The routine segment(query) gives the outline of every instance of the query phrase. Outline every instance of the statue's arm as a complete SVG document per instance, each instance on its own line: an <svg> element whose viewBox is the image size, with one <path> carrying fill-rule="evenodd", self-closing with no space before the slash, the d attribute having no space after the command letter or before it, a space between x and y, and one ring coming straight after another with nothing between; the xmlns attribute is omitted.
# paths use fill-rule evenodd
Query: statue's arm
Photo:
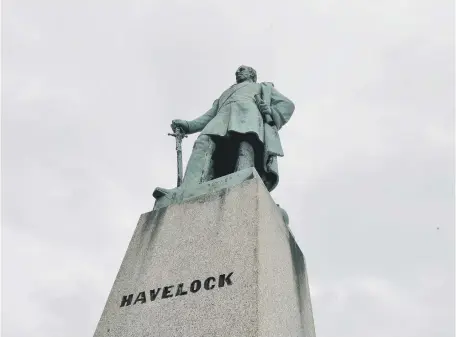
<svg viewBox="0 0 456 337"><path fill-rule="evenodd" d="M187 121L188 125L188 133L190 134L198 132L203 130L206 125L214 118L217 112L218 103L218 99L214 101L212 108L207 111L206 113L199 117L191 121Z"/></svg>
<svg viewBox="0 0 456 337"><path fill-rule="evenodd" d="M271 97L271 115L275 125L279 129L288 122L292 115L295 109L294 103L289 99L283 95L276 89L272 86Z"/></svg>

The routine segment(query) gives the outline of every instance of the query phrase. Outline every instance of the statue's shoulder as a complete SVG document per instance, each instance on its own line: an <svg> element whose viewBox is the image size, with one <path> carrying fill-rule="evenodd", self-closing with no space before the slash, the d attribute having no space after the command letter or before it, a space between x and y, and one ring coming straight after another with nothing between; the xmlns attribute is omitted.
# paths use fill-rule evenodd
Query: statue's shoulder
<svg viewBox="0 0 456 337"><path fill-rule="evenodd" d="M274 86L273 82L261 82L261 85L272 87L274 87Z"/></svg>

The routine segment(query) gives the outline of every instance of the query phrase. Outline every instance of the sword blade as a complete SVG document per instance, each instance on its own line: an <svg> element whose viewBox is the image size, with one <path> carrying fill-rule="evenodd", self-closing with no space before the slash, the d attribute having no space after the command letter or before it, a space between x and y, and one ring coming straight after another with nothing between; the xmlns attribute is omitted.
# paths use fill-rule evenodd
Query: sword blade
<svg viewBox="0 0 456 337"><path fill-rule="evenodd" d="M177 187L178 187L182 184L183 178L183 173L182 152L182 142L183 138L187 137L185 133L179 128L174 129L174 134L168 134L171 136L175 137L176 141L177 164Z"/></svg>
<svg viewBox="0 0 456 337"><path fill-rule="evenodd" d="M182 151L180 148L177 152L177 187L178 187L182 184L183 172L182 155Z"/></svg>

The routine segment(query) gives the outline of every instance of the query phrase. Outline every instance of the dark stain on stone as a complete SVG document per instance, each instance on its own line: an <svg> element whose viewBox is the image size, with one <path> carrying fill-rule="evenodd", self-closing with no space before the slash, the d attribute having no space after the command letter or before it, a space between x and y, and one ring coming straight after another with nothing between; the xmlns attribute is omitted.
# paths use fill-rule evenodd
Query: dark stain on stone
<svg viewBox="0 0 456 337"><path fill-rule="evenodd" d="M148 247L155 239L160 228L163 224L163 220L165 215L167 211L167 207L161 208L155 211L149 212L146 217L146 220L141 229L140 234L139 232L141 242L145 244L144 240L148 240L145 246Z"/></svg>
<svg viewBox="0 0 456 337"><path fill-rule="evenodd" d="M220 193L220 192L225 189L221 189L221 188L214 191L208 191L207 193L194 196L184 200L182 204L205 204L209 202L214 201L219 199Z"/></svg>
<svg viewBox="0 0 456 337"><path fill-rule="evenodd" d="M296 293L298 297L298 303L300 314L301 326L304 330L305 324L303 315L305 308L304 297L308 294L305 294L306 288L304 283L306 275L305 274L305 263L303 255L298 246L294 238L290 232L288 238L292 260L292 264L294 275L295 282L296 286Z"/></svg>
<svg viewBox="0 0 456 337"><path fill-rule="evenodd" d="M220 228L222 224L223 220L223 210L225 209L226 205L226 200L228 188L227 190L226 188L221 190L217 194L217 199L218 201L216 215L217 217L215 223Z"/></svg>
<svg viewBox="0 0 456 337"><path fill-rule="evenodd" d="M219 214L221 214L221 212L226 206L227 189L225 188L226 189L222 189L219 194L220 201L219 206Z"/></svg>
<svg viewBox="0 0 456 337"><path fill-rule="evenodd" d="M140 270L138 274L139 275L143 274L145 271L146 256L149 249L153 244L156 239L160 229L164 222L164 217L167 211L167 206L151 212L147 213L145 222L140 229L139 237L140 246L137 252L140 258L139 265Z"/></svg>

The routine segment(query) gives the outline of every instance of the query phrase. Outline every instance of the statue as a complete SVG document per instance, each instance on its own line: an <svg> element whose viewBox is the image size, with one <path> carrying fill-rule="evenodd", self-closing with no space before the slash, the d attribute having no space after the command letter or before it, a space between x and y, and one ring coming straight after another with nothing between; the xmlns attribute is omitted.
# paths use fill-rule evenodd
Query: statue
<svg viewBox="0 0 456 337"><path fill-rule="evenodd" d="M213 104L211 109L201 116L191 121L176 119L172 121L171 127L175 133L179 158L180 142L185 135L201 132L194 145L181 185L174 189L156 188L153 195L157 199L171 193L177 189L190 189L197 185L253 166L259 174L268 190L272 191L277 185L279 180L277 157L284 156L278 132L290 119L295 109L293 102L282 94L269 82L257 83L257 74L253 68L246 66L240 66L235 73L236 83L226 90ZM178 186L180 181L178 177Z"/></svg>

